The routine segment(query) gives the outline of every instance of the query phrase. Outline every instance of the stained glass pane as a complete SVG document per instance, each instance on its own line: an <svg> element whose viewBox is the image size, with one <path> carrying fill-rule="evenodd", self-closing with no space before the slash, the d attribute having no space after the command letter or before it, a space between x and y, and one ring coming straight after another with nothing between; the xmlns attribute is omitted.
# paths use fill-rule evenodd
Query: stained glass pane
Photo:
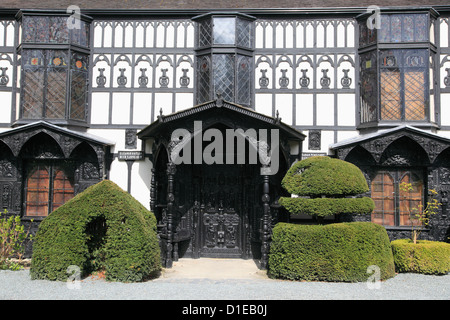
<svg viewBox="0 0 450 320"><path fill-rule="evenodd" d="M236 18L232 17L223 17L219 18L213 18L213 32L214 44L235 44L236 24Z"/></svg>
<svg viewBox="0 0 450 320"><path fill-rule="evenodd" d="M68 43L69 41L69 30L67 26L67 18L63 17L50 17L49 26L49 42L52 43Z"/></svg>
<svg viewBox="0 0 450 320"><path fill-rule="evenodd" d="M381 29L379 33L379 41L382 42L389 42L390 40L390 16L388 15L382 15L381 18Z"/></svg>
<svg viewBox="0 0 450 320"><path fill-rule="evenodd" d="M22 20L22 41L26 43L31 42L35 42L36 34L36 23L33 17L24 16Z"/></svg>
<svg viewBox="0 0 450 320"><path fill-rule="evenodd" d="M23 74L22 97L22 117L28 119L39 119L43 117L43 107L44 85L44 70L41 68L28 68L24 70Z"/></svg>
<svg viewBox="0 0 450 320"><path fill-rule="evenodd" d="M87 75L85 72L73 71L71 73L72 80L71 83L71 96L70 115L70 119L78 120L82 120L82 121L86 120L85 107L86 109L87 85Z"/></svg>
<svg viewBox="0 0 450 320"><path fill-rule="evenodd" d="M237 68L237 103L242 104L248 106L250 105L251 89L251 70L252 72L251 63L251 57L241 56L238 61Z"/></svg>
<svg viewBox="0 0 450 320"><path fill-rule="evenodd" d="M213 54L213 58L214 80L213 78L214 86L214 94L221 93L224 100L230 101L234 101L234 86L235 82L234 63L234 56L230 54Z"/></svg>
<svg viewBox="0 0 450 320"><path fill-rule="evenodd" d="M402 25L401 16L397 15L393 15L392 17L391 15L391 31L390 29L391 41L394 42L399 42L401 41L402 33Z"/></svg>
<svg viewBox="0 0 450 320"><path fill-rule="evenodd" d="M381 83L380 87L381 91L381 116L382 120L401 120L401 91L400 72L394 71L383 70L381 73Z"/></svg>
<svg viewBox="0 0 450 320"><path fill-rule="evenodd" d="M417 41L426 41L429 39L428 32L428 16L424 14L422 15L415 15L415 28L416 32L415 39Z"/></svg>
<svg viewBox="0 0 450 320"><path fill-rule="evenodd" d="M425 90L424 86L425 80L425 71L408 71L404 73L405 89L405 120L410 121L426 120L425 95Z"/></svg>
<svg viewBox="0 0 450 320"><path fill-rule="evenodd" d="M63 119L65 116L65 112L67 73L66 69L62 68L48 68L47 73L46 100L45 117L51 119Z"/></svg>
<svg viewBox="0 0 450 320"><path fill-rule="evenodd" d="M412 15L407 15L403 16L403 41L408 42L414 41L414 17L416 16Z"/></svg>
<svg viewBox="0 0 450 320"><path fill-rule="evenodd" d="M210 96L210 73L211 71L210 60L207 56L199 58L198 63L198 91L198 103L208 102L206 101L212 100Z"/></svg>
<svg viewBox="0 0 450 320"><path fill-rule="evenodd" d="M359 26L359 45L362 46L367 45L368 41L368 29L366 21L363 21Z"/></svg>
<svg viewBox="0 0 450 320"><path fill-rule="evenodd" d="M71 69L73 70L87 72L88 70L88 59L86 55L77 53L73 53L71 59Z"/></svg>

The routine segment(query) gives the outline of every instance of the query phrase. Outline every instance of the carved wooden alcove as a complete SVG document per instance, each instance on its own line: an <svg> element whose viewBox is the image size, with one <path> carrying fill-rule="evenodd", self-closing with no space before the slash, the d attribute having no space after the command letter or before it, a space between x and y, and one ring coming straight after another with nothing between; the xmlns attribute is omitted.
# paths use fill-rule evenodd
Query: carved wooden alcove
<svg viewBox="0 0 450 320"><path fill-rule="evenodd" d="M105 178L109 165L109 147L112 143L104 139L60 127L43 121L39 121L0 133L0 183L1 197L0 202L2 211L6 209L9 215L19 215L26 226L31 225L31 230L33 234L37 229L39 222L52 211L72 197ZM31 253L31 249L28 245L27 254Z"/></svg>
<svg viewBox="0 0 450 320"><path fill-rule="evenodd" d="M362 135L356 138L347 140L331 146L338 158L354 163L362 170L371 188L372 197L382 200L373 189L375 179L380 179L379 173L388 175L393 186L386 186L386 190L391 187L390 193L396 193L397 199L399 194L398 185L402 182L412 182L413 178L422 184L422 200L425 205L429 199L427 190L432 189L438 191L438 201L442 204L437 215L432 216L429 226L424 229L423 237L431 240L448 241L450 229L450 210L448 206L448 196L450 189L450 139L438 135L430 132L406 125L393 128L375 133ZM411 226L401 225L401 218L397 217L390 223L384 224L391 239L404 238L410 238ZM398 199L394 201L397 206L402 201ZM370 221L372 217L368 216L362 219ZM412 177L404 179L408 173ZM384 198L389 196L385 193Z"/></svg>
<svg viewBox="0 0 450 320"><path fill-rule="evenodd" d="M291 127L281 122L279 118L273 118L257 113L250 109L220 99L196 106L190 109L166 116L160 115L159 119L138 133L140 139L153 141L152 149L154 167L151 184L151 209L157 217L163 265L169 267L180 257L203 257L256 259L260 261L262 269L266 267L272 225L278 221L287 219L277 204L277 200L283 192L281 185L281 180L293 161L301 154L301 146L305 136ZM215 154L216 162L209 162L204 159L196 160L200 153L206 151L213 139L203 137L210 128L225 139L230 131L247 133L254 129L258 135L255 140L245 135L245 157L238 162L238 153L237 149L227 153L223 144L223 155ZM273 172L264 171L266 160L258 147L262 142L261 132L267 132L267 142L272 149L276 143L278 155L279 164ZM180 146L191 148L190 157L178 162L171 155L179 154ZM181 129L188 135L182 139L177 135L172 135L177 129ZM271 136L272 129L279 133L278 140ZM295 145L295 155L291 154L291 145ZM198 150L196 143L202 144ZM250 160L251 154L257 157ZM201 129L197 130L200 123Z"/></svg>

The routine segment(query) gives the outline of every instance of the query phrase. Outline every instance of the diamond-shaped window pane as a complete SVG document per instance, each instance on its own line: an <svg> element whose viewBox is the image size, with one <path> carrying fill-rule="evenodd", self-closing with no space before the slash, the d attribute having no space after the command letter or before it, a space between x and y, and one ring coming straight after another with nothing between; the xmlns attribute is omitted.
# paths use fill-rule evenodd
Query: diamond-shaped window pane
<svg viewBox="0 0 450 320"><path fill-rule="evenodd" d="M390 71L386 71L381 73L381 116L382 120L401 120L401 93L400 72Z"/></svg>
<svg viewBox="0 0 450 320"><path fill-rule="evenodd" d="M425 92L424 88L425 78L425 72L421 71L415 71L411 72L405 72L405 116L406 120L418 121L419 120L426 120L425 103Z"/></svg>
<svg viewBox="0 0 450 320"><path fill-rule="evenodd" d="M67 73L65 69L57 68L49 68L47 75L47 87L46 106L46 118L56 119L60 119L64 118L65 114L65 104Z"/></svg>
<svg viewBox="0 0 450 320"><path fill-rule="evenodd" d="M252 22L246 20L240 19L237 20L236 30L236 34L237 38L236 41L236 45L244 47L250 48L252 43Z"/></svg>
<svg viewBox="0 0 450 320"><path fill-rule="evenodd" d="M205 20L199 24L199 35L198 42L199 47L203 47L211 45L211 36L212 32L211 21L209 20Z"/></svg>
<svg viewBox="0 0 450 320"><path fill-rule="evenodd" d="M234 101L234 85L235 81L234 64L234 59L233 55L229 54L217 54L213 56L214 83L214 94L221 93L224 100L230 101Z"/></svg>
<svg viewBox="0 0 450 320"><path fill-rule="evenodd" d="M237 68L237 103L245 105L250 105L251 87L251 75L252 71L251 64L251 58L246 56L241 56L238 61Z"/></svg>
<svg viewBox="0 0 450 320"><path fill-rule="evenodd" d="M44 73L44 70L40 68L25 68L23 75L24 75L22 93L22 114L23 118L30 119L37 119L42 118L43 104Z"/></svg>
<svg viewBox="0 0 450 320"><path fill-rule="evenodd" d="M83 72L72 71L71 96L70 118L77 120L85 120L85 112L86 100L87 88L86 84L87 78L87 74Z"/></svg>

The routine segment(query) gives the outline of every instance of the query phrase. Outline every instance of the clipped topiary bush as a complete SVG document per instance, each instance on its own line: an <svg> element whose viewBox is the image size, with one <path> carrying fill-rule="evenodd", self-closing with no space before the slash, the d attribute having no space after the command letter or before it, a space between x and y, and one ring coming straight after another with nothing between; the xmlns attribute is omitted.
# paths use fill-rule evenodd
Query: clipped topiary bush
<svg viewBox="0 0 450 320"><path fill-rule="evenodd" d="M372 212L374 208L374 203L372 199L368 197L353 197L369 191L366 180L359 168L349 162L324 156L317 156L302 160L294 164L288 171L282 181L282 185L289 193L299 196L295 198L289 197L281 197L278 202L291 213L296 214L300 213L322 217L343 213L360 214L368 214Z"/></svg>
<svg viewBox="0 0 450 320"><path fill-rule="evenodd" d="M37 232L33 246L32 261L30 271L31 279L67 280L69 274L67 270L69 266L79 266L82 277L96 270L105 270L106 280L112 281L133 282L142 281L151 276L161 268L160 259L160 251L156 231L156 220L153 214L149 211L128 193L109 180L105 180L90 187L57 209L42 221Z"/></svg>
<svg viewBox="0 0 450 320"><path fill-rule="evenodd" d="M278 223L273 230L272 241L269 254L268 271L269 277L293 280L320 281L331 281L350 282L367 281L371 274L367 272L368 267L374 265L379 267L380 273L380 281L393 277L395 273L393 257L388 236L384 227L370 222L351 222L322 225L299 225L284 223Z"/></svg>
<svg viewBox="0 0 450 320"><path fill-rule="evenodd" d="M418 240L415 245L411 239L399 239L391 242L395 265L397 273L407 272L436 275L442 275L450 272L450 244L443 242L422 240Z"/></svg>

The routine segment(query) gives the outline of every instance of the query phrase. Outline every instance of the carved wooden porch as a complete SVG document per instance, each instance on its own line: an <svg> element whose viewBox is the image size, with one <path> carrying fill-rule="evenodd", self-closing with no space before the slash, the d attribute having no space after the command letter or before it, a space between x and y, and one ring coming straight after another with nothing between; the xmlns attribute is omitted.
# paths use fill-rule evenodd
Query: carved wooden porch
<svg viewBox="0 0 450 320"><path fill-rule="evenodd" d="M277 204L277 200L284 192L281 186L281 180L293 161L301 154L301 148L304 135L291 127L281 122L279 118L274 118L259 114L250 109L220 99L199 105L187 110L166 116L160 115L158 120L137 134L141 140L149 140L152 144L153 164L151 186L151 209L157 217L163 265L170 268L173 262L182 257L198 258L203 257L256 259L260 261L261 268L266 268L272 227L276 222L287 219ZM236 130L241 128L243 133L250 129L278 130L277 150L270 150L279 154L279 165L276 172L264 171L269 167L269 163L261 160L262 152L258 153L257 162L251 162L250 155L261 141L246 137L245 142L245 161L237 162L237 152L230 154L216 155L216 159L233 159L232 164L224 160L221 164L194 161L199 152L193 146L196 141L201 143L201 151L208 147L208 141L201 138L207 129L213 129L225 136L228 129ZM171 156L181 142L172 137L172 132L181 128L190 134L192 153L188 161L176 164ZM201 122L203 131L197 133L195 123Z"/></svg>

